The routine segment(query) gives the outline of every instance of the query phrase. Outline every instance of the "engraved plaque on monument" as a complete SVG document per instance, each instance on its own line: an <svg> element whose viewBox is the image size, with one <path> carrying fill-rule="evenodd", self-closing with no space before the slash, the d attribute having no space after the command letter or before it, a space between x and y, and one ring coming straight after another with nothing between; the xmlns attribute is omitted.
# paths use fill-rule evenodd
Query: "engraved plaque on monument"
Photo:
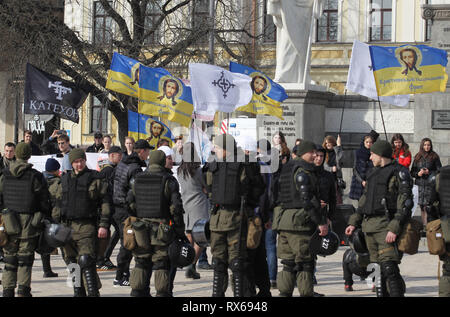
<svg viewBox="0 0 450 317"><path fill-rule="evenodd" d="M432 110L432 129L443 129L450 130L450 110Z"/></svg>

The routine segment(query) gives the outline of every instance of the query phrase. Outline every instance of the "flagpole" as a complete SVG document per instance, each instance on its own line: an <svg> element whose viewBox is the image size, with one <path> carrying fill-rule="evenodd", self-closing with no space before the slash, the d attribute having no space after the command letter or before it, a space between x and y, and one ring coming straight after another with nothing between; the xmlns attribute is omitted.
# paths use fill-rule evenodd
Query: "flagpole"
<svg viewBox="0 0 450 317"><path fill-rule="evenodd" d="M384 118L383 116L381 104L379 96L378 97L378 102L381 116L384 130L386 141L388 141L388 139L385 126Z"/></svg>
<svg viewBox="0 0 450 317"><path fill-rule="evenodd" d="M342 110L340 122L339 135L341 134L342 129L343 115L344 117L345 106L347 91L347 89L345 89L344 100L344 102Z"/></svg>

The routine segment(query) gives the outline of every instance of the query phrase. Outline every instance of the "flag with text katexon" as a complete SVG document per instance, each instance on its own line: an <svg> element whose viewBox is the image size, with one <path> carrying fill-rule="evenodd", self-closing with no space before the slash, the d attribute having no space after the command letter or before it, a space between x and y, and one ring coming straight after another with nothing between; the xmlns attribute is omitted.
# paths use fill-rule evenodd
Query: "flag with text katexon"
<svg viewBox="0 0 450 317"><path fill-rule="evenodd" d="M71 121L78 123L79 119L78 109L84 102L88 94L82 89L74 83L43 71L28 63L27 62L26 69L24 96L24 112L27 114L52 114Z"/></svg>
<svg viewBox="0 0 450 317"><path fill-rule="evenodd" d="M387 47L370 45L370 52L377 91L379 96L387 96L407 94L414 94L436 92L445 92L448 76L445 71L447 64L447 51L424 45L405 45L398 47Z"/></svg>
<svg viewBox="0 0 450 317"><path fill-rule="evenodd" d="M252 78L246 74L234 73L217 66L199 63L189 63L190 81L195 114L204 115L212 115L217 111L227 112L232 112L238 107L246 105L251 101L253 94L250 84Z"/></svg>

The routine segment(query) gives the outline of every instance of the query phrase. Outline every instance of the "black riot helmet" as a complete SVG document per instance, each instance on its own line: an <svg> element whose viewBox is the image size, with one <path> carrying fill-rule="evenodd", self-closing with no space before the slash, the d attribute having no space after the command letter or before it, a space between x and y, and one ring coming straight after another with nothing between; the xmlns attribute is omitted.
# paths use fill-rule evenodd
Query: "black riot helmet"
<svg viewBox="0 0 450 317"><path fill-rule="evenodd" d="M320 231L316 230L312 236L309 243L309 248L312 255L328 256L334 254L337 250L339 246L340 240L337 234L330 230L326 236L319 236Z"/></svg>
<svg viewBox="0 0 450 317"><path fill-rule="evenodd" d="M195 255L195 251L192 245L188 241L184 241L180 239L176 239L169 245L168 252L170 262L174 264L178 267L182 268L189 265L193 263Z"/></svg>
<svg viewBox="0 0 450 317"><path fill-rule="evenodd" d="M48 221L44 221L45 225L43 234L45 239L49 246L56 248L58 247L62 247L69 242L72 238L72 229L68 228L61 224L57 223L51 223Z"/></svg>
<svg viewBox="0 0 450 317"><path fill-rule="evenodd" d="M349 243L352 248L356 253L361 254L365 254L369 253L366 243L364 234L361 229L358 228L354 230L352 234L349 238Z"/></svg>

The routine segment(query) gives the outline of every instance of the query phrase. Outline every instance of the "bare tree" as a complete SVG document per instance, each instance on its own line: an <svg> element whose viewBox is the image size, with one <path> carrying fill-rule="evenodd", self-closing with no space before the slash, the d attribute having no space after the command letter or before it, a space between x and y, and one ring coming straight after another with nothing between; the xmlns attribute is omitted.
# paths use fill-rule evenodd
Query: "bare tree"
<svg viewBox="0 0 450 317"><path fill-rule="evenodd" d="M6 31L4 37L8 39L6 48L14 51L7 63L16 71L23 71L26 61L33 62L44 70L55 70L74 81L87 92L98 98L117 119L119 128L119 138L122 142L128 131L127 109L137 111L137 99L104 89L114 50L137 60L145 65L153 67L163 67L169 69L174 75L186 77L188 62L208 62L208 46L205 41L209 31L209 20L202 10L209 0L127 0L117 1L99 0L97 5L112 22L104 31L103 41L95 41L95 30L89 30L90 34L94 34L94 39L85 39L80 32L66 25L54 11L54 1L22 0L2 0L0 4L0 28ZM259 25L262 17L254 10L258 10L257 1L227 0L217 0L215 22L216 64L226 65L229 57L240 63L253 65L255 44L264 34L253 26ZM80 6L83 11L84 0L66 0L66 6L72 4ZM90 9L89 14L94 15Z"/></svg>

